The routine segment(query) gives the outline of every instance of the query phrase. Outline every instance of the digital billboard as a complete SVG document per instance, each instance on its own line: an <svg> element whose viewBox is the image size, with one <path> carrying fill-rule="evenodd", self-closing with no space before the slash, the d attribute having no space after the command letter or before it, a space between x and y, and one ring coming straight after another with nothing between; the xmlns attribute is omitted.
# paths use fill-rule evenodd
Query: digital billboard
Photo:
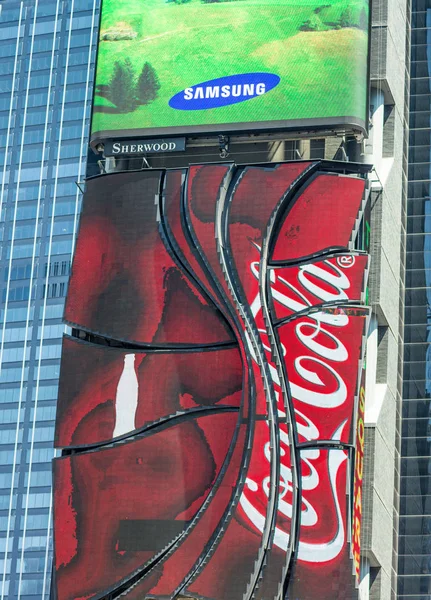
<svg viewBox="0 0 431 600"><path fill-rule="evenodd" d="M80 333L64 337L55 444L64 454L54 461L54 502L55 574L52 600L99 599L109 596L145 600L187 597L211 600L269 600L284 597L300 600L357 600L356 569L361 516L358 503L362 452L361 417L364 403L360 384L369 313L365 296L369 255L357 245L359 225L367 196L365 165L319 161L296 161L263 166L226 164L194 165L185 170L142 171L107 174L91 181L86 191L66 315ZM188 286L169 287L173 272ZM124 287L113 283L116 274L124 274ZM98 227L115 242L111 248ZM154 194L154 180L160 180L159 193ZM138 213L133 200L141 197Z"/></svg>
<svg viewBox="0 0 431 600"><path fill-rule="evenodd" d="M100 29L92 122L92 142L109 139L193 133L267 130L285 128L323 127L365 130L367 118L369 0L121 0L103 0Z"/></svg>

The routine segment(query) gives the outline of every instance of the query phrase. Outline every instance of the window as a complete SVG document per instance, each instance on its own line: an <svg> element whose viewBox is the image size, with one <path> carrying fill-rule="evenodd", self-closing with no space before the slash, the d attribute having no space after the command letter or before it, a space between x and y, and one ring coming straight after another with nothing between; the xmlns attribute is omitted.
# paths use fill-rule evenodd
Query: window
<svg viewBox="0 0 431 600"><path fill-rule="evenodd" d="M53 37L52 35L44 38L40 37L36 37L34 40L33 51L34 53L45 52L52 50L53 42ZM56 50L58 47L58 40L56 40Z"/></svg>
<svg viewBox="0 0 431 600"><path fill-rule="evenodd" d="M17 561L17 572L22 571L24 573L43 573L45 569L45 557L41 557L29 558L25 557L22 562L20 557ZM28 520L27 521L27 529L33 529L28 526ZM47 527L41 527L44 529ZM21 564L23 565L21 569ZM29 514L28 519L30 518Z"/></svg>
<svg viewBox="0 0 431 600"><path fill-rule="evenodd" d="M75 11L93 10L94 4L93 0L75 0L74 7Z"/></svg>
<svg viewBox="0 0 431 600"><path fill-rule="evenodd" d="M22 113L20 123L23 124L25 119L26 125L30 126L44 124L47 118L47 114L46 108L41 108L31 109L27 110L26 114ZM52 120L52 109L48 113L48 121L51 122Z"/></svg>
<svg viewBox="0 0 431 600"><path fill-rule="evenodd" d="M24 545L25 550L31 550L35 551L37 550L42 551L46 551L47 536L26 536L24 541L22 537L19 538L19 544L18 546L21 551ZM31 586L33 586L35 580L26 580L31 582ZM23 592L22 586L20 591ZM42 581L39 582L42 584ZM22 580L21 586L23 582Z"/></svg>
<svg viewBox="0 0 431 600"><path fill-rule="evenodd" d="M20 390L19 386L14 388L4 389L0 389L0 403L18 403L19 401L20 394ZM5 464L1 461L0 459L0 464Z"/></svg>
<svg viewBox="0 0 431 600"><path fill-rule="evenodd" d="M2 572L3 573L6 568L6 573L9 573L11 568L11 563L12 559L10 558L5 559L7 560L1 559L0 560L0 572Z"/></svg>
<svg viewBox="0 0 431 600"><path fill-rule="evenodd" d="M89 16L75 17L73 18L72 23L72 28L75 29L90 28L92 24L92 17L90 14Z"/></svg>
<svg viewBox="0 0 431 600"><path fill-rule="evenodd" d="M23 353L23 347L19 347L15 348L3 348L2 361L3 364L13 362L22 362L23 358L24 358ZM30 349L31 348L27 347L25 353L25 360L29 360L30 356ZM0 422L2 422L1 419L1 410L0 413Z"/></svg>
<svg viewBox="0 0 431 600"><path fill-rule="evenodd" d="M58 386L46 386L40 385L38 390L34 387L32 390L32 398L33 402L36 398L36 394L38 392L37 397L39 401L50 400L56 400L58 395Z"/></svg>
<svg viewBox="0 0 431 600"><path fill-rule="evenodd" d="M57 221L54 223L53 230L53 235L62 235L69 234L73 233L74 227L74 221L72 220L65 220L67 221L61 220L63 221Z"/></svg>
<svg viewBox="0 0 431 600"><path fill-rule="evenodd" d="M16 423L18 419L18 409L16 408L14 409L4 409L0 410L0 423L4 424L5 423ZM22 413L21 412L21 416L22 418ZM22 421L21 417L20 421Z"/></svg>
<svg viewBox="0 0 431 600"><path fill-rule="evenodd" d="M41 162L43 155L43 148L42 144L37 146L29 147L24 149L22 153L22 162L24 163Z"/></svg>
<svg viewBox="0 0 431 600"><path fill-rule="evenodd" d="M64 307L63 304L50 304L52 305L47 305L45 311L45 319L61 319L63 316ZM42 318L44 309L41 306L40 313L40 318Z"/></svg>
<svg viewBox="0 0 431 600"><path fill-rule="evenodd" d="M31 274L31 264L16 266L12 268L10 276L10 280L14 281L15 280L26 279L30 278ZM4 280L7 281L9 277L8 278L9 273L9 269L7 266L4 273Z"/></svg>
<svg viewBox="0 0 431 600"><path fill-rule="evenodd" d="M19 220L32 219L36 217L37 213L37 207L36 203L31 205L19 206L17 208L16 215L16 219Z"/></svg>
<svg viewBox="0 0 431 600"><path fill-rule="evenodd" d="M42 298L46 297L49 298L56 298L65 297L66 293L66 282L60 282L58 283L54 283L46 285L46 284L43 285L42 294Z"/></svg>
<svg viewBox="0 0 431 600"><path fill-rule="evenodd" d="M51 495L48 493L44 493L30 492L28 496L28 508L49 508L51 500Z"/></svg>
<svg viewBox="0 0 431 600"><path fill-rule="evenodd" d="M70 45L71 48L83 46L84 47L88 47L89 43L90 45L91 37L90 32L86 33L84 33L72 34Z"/></svg>
<svg viewBox="0 0 431 600"><path fill-rule="evenodd" d="M34 249L33 244L19 245L15 244L13 247L13 259L24 258L28 258L33 256ZM39 256L40 247L40 243L37 243L35 251L35 256ZM6 254L8 259L10 257L11 247L12 246L8 246Z"/></svg>
<svg viewBox="0 0 431 600"><path fill-rule="evenodd" d="M18 27L19 26L15 25L14 26L4 27L0 27L0 40L12 39L16 39L18 36Z"/></svg>
<svg viewBox="0 0 431 600"><path fill-rule="evenodd" d="M36 74L31 76L30 79L29 85L29 89L42 88L48 88L50 80L50 76L49 72L44 74ZM55 79L55 76L52 78ZM36 41L35 44L36 46Z"/></svg>
<svg viewBox="0 0 431 600"><path fill-rule="evenodd" d="M32 328L31 326L26 329L25 327L13 328L7 328L4 333L4 339L5 343L15 342L22 341L26 338L26 330L27 332L27 339L30 339L32 335Z"/></svg>
<svg viewBox="0 0 431 600"><path fill-rule="evenodd" d="M75 196L78 188L77 187L75 181L70 181L66 182L58 182L56 192L57 199L61 196ZM54 188L51 188L51 197L55 196L54 195Z"/></svg>
<svg viewBox="0 0 431 600"><path fill-rule="evenodd" d="M58 178L71 177L76 177L78 176L79 166L76 161L68 163L60 164L57 170L57 174Z"/></svg>
<svg viewBox="0 0 431 600"><path fill-rule="evenodd" d="M8 488L10 489L12 485L12 473L0 473L0 488Z"/></svg>
<svg viewBox="0 0 431 600"><path fill-rule="evenodd" d="M1 96L0 97L0 110L9 110L11 101L10 94L5 95Z"/></svg>
<svg viewBox="0 0 431 600"><path fill-rule="evenodd" d="M45 129L46 128L42 127L31 129L26 128L24 135L24 143L25 145L33 143L38 143L43 142L45 133ZM46 141L50 141L50 132L51 131L47 130L47 134Z"/></svg>
<svg viewBox="0 0 431 600"><path fill-rule="evenodd" d="M77 209L77 204L75 200L71 200L73 201L61 202L57 201L55 207L55 215L57 216L75 214L75 211L79 210L79 206ZM52 211L53 207L51 204L50 211L50 216L52 216Z"/></svg>
<svg viewBox="0 0 431 600"><path fill-rule="evenodd" d="M28 285L26 286L21 286L10 288L8 298L9 302L16 301L25 301L29 299L30 289ZM5 288L2 295L3 301L4 303L6 300L7 291Z"/></svg>
<svg viewBox="0 0 431 600"><path fill-rule="evenodd" d="M43 2L45 3L40 3L38 7L37 17L39 18L45 16L51 16L56 14L56 3L49 3Z"/></svg>
<svg viewBox="0 0 431 600"><path fill-rule="evenodd" d="M31 457L32 463L50 463L54 456L54 448L33 448L33 452ZM27 453L26 462L29 463L30 459L30 453ZM39 415L39 409L38 412Z"/></svg>
<svg viewBox="0 0 431 600"><path fill-rule="evenodd" d="M16 439L16 426L11 429L0 429L0 444L5 445L14 444ZM23 436L23 430L19 428L18 435L18 442L21 443Z"/></svg>
<svg viewBox="0 0 431 600"><path fill-rule="evenodd" d="M27 312L28 312L26 307L20 308L10 308L10 306L7 310L6 323L21 321L27 321ZM33 320L34 314L34 307L30 307L30 312L29 319ZM4 320L4 309L0 313L0 320Z"/></svg>
<svg viewBox="0 0 431 600"><path fill-rule="evenodd" d="M12 90L13 85L13 81L12 77L8 77L2 76L2 77L0 81L0 93L4 93L11 92ZM1 127L4 128L4 127L5 126Z"/></svg>
<svg viewBox="0 0 431 600"><path fill-rule="evenodd" d="M0 129L7 129L9 124L9 113L5 113L7 114L2 114L0 117ZM13 126L13 115L12 117L12 123L11 121L10 125Z"/></svg>
<svg viewBox="0 0 431 600"><path fill-rule="evenodd" d="M28 367L25 367L23 371L21 368L10 368L4 367L0 374L0 383L5 383L21 381L22 380L27 381L28 377ZM2 440L3 436L5 432L2 431L0 437L0 443L7 443Z"/></svg>
<svg viewBox="0 0 431 600"><path fill-rule="evenodd" d="M14 450L2 450L4 451L0 451L0 464L3 465L13 465L14 459L14 454L15 454ZM19 450L17 453L17 461L15 462L19 462L20 456L21 451ZM0 504L0 509L2 508Z"/></svg>
<svg viewBox="0 0 431 600"><path fill-rule="evenodd" d="M42 352L40 346L37 347L36 352L37 361L42 353L42 359L59 359L61 356L62 345L46 345L46 344L42 346Z"/></svg>
<svg viewBox="0 0 431 600"><path fill-rule="evenodd" d="M313 159L324 159L325 157L325 140L324 138L322 139L314 139L310 140L310 158Z"/></svg>
<svg viewBox="0 0 431 600"><path fill-rule="evenodd" d="M37 56L33 56L31 64L31 67L32 71L35 71L47 69L51 69L51 58L52 60L51 54L46 54L48 55ZM27 65L27 69L30 63L28 61Z"/></svg>
<svg viewBox="0 0 431 600"><path fill-rule="evenodd" d="M40 515L27 515L26 526L28 531L29 530L47 529L49 516L48 514L42 514Z"/></svg>
<svg viewBox="0 0 431 600"><path fill-rule="evenodd" d="M52 21L45 21L36 23L35 31L35 35L47 34L48 33L53 33L55 28L55 21L51 20ZM30 32L32 33L32 26Z"/></svg>
<svg viewBox="0 0 431 600"><path fill-rule="evenodd" d="M46 106L48 101L48 94L45 92L35 92L37 93L33 93L29 94L28 99L28 107L39 107L44 106L46 110Z"/></svg>
<svg viewBox="0 0 431 600"><path fill-rule="evenodd" d="M15 65L15 61L14 59L10 59L10 60L0 62L0 75L6 75L13 74Z"/></svg>
<svg viewBox="0 0 431 600"><path fill-rule="evenodd" d="M80 105L76 106L74 106L66 107L64 111L64 121L78 120L82 119L84 112L84 107Z"/></svg>
<svg viewBox="0 0 431 600"><path fill-rule="evenodd" d="M82 134L82 124L75 124L71 125L63 125L61 133L63 140L72 139L76 139L76 138L80 139ZM56 139L58 140L60 136L59 128L56 133Z"/></svg>
<svg viewBox="0 0 431 600"><path fill-rule="evenodd" d="M8 524L9 524L11 529L14 527L15 523L15 516L11 516L10 521L8 516L0 516L0 531L5 532L6 532L8 528Z"/></svg>
<svg viewBox="0 0 431 600"><path fill-rule="evenodd" d="M20 11L18 8L7 8L3 5L1 16L2 22L19 21Z"/></svg>
<svg viewBox="0 0 431 600"><path fill-rule="evenodd" d="M3 552L3 554L6 550L6 538L0 538L0 552ZM7 551L10 552L12 551L13 539L12 535L11 537L10 535L7 546Z"/></svg>
<svg viewBox="0 0 431 600"><path fill-rule="evenodd" d="M69 144L71 143L63 145L62 144L61 151L61 158L69 158L80 157L81 153L81 144L79 143L75 143Z"/></svg>
<svg viewBox="0 0 431 600"><path fill-rule="evenodd" d="M51 249L51 254L54 255L67 254L71 254L72 250L73 241L71 240L66 240L64 241L56 241L52 242ZM48 252L48 247L46 247L45 255L46 254L47 256Z"/></svg>
<svg viewBox="0 0 431 600"><path fill-rule="evenodd" d="M50 277L65 276L69 275L70 271L70 265L71 265L70 261L58 261L50 263L49 274ZM45 268L44 272L45 278L48 273L48 264L45 264Z"/></svg>
<svg viewBox="0 0 431 600"><path fill-rule="evenodd" d="M35 231L35 223L25 225L19 225L15 227L15 230L9 229L8 235L8 239L11 240L13 235L14 239L20 239L33 238ZM37 234L40 235L40 230Z"/></svg>
<svg viewBox="0 0 431 600"><path fill-rule="evenodd" d="M58 379L60 370L60 365L47 365L45 366L41 366L40 371L38 371L39 377L39 379L43 380L54 379ZM52 438L50 438L48 436L47 440L42 439L36 441L47 441Z"/></svg>
<svg viewBox="0 0 431 600"><path fill-rule="evenodd" d="M37 422L46 421L54 421L56 413L56 406L55 405L51 406L38 406L37 411ZM38 462L49 462L53 456L53 449L39 449L40 453L38 455L39 459ZM32 409L31 414L31 421L34 417L34 409ZM44 456L48 456L48 458L43 458ZM29 459L27 455L27 463ZM33 456L33 458L35 454L35 450Z"/></svg>
<svg viewBox="0 0 431 600"><path fill-rule="evenodd" d="M52 481L51 469L43 471L38 471L32 470L30 481L30 487L41 487L50 486ZM25 481L25 485L27 485L28 477L28 473L26 473Z"/></svg>
<svg viewBox="0 0 431 600"><path fill-rule="evenodd" d="M1 44L2 54L3 57L11 56L15 56L17 49L17 43L15 42L13 43L6 43L8 44L3 43ZM19 45L22 49L22 42L21 41ZM3 18L3 14L2 12L2 16ZM19 48L18 51L19 53Z"/></svg>
<svg viewBox="0 0 431 600"><path fill-rule="evenodd" d="M26 200L37 200L39 193L39 185L21 185L19 190L18 201ZM46 188L42 185L42 194L43 196Z"/></svg>
<svg viewBox="0 0 431 600"><path fill-rule="evenodd" d="M85 51L71 52L69 56L68 62L69 66L83 65L88 63L88 50L83 50ZM65 55L64 60L66 60L66 56Z"/></svg>
<svg viewBox="0 0 431 600"><path fill-rule="evenodd" d="M43 427L36 426L36 428L34 431L34 442L48 442L53 440L54 434L54 426L41 426ZM29 441L31 440L32 432L30 429L29 434ZM50 483L46 484L50 486Z"/></svg>
<svg viewBox="0 0 431 600"><path fill-rule="evenodd" d="M42 176L42 178L46 178L47 174L47 167L43 167L43 169L36 167L30 167L26 168L22 168L20 172L15 170L15 184L18 180L18 175L22 182L31 181L39 180Z"/></svg>

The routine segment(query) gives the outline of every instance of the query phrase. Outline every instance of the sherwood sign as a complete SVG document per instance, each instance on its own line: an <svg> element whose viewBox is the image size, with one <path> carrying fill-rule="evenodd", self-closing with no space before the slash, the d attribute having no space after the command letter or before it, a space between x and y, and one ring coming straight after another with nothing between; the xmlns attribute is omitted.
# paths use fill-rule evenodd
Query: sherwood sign
<svg viewBox="0 0 431 600"><path fill-rule="evenodd" d="M104 147L104 156L120 156L124 155L131 156L170 152L177 152L184 151L186 146L185 138L165 138L161 139L131 140L105 142Z"/></svg>

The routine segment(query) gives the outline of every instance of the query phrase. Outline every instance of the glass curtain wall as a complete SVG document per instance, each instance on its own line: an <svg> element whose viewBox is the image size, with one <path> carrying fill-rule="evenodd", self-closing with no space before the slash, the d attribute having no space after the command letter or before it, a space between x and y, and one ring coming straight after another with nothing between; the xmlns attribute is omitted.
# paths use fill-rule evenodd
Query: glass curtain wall
<svg viewBox="0 0 431 600"><path fill-rule="evenodd" d="M412 5L409 169L407 212L406 274L402 419L400 509L398 558L398 600L424 600L430 598L431 590L431 187L431 78L431 0L413 0Z"/></svg>
<svg viewBox="0 0 431 600"><path fill-rule="evenodd" d="M76 182L84 179L85 173L99 0L9 0L0 3L0 307L0 599L40 600L49 598L52 550L51 463L53 455L53 435L63 326L61 321L80 206L81 194Z"/></svg>

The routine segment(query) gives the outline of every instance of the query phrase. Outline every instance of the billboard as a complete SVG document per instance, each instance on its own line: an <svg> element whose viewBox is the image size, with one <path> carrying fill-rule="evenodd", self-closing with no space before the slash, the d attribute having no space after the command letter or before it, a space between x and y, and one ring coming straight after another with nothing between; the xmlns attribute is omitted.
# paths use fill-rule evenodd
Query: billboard
<svg viewBox="0 0 431 600"><path fill-rule="evenodd" d="M100 29L92 122L92 143L107 139L183 134L319 127L365 130L367 120L369 0L121 0L103 0Z"/></svg>
<svg viewBox="0 0 431 600"><path fill-rule="evenodd" d="M356 505L359 481L352 476L359 463L362 440L358 423L363 407L360 383L369 312L365 299L369 256L355 245L367 194L364 165L298 161L264 166L239 166L232 164L195 165L185 170L143 171L108 174L88 182L69 294L82 302L68 302L67 319L79 329L81 339L64 337L55 444L65 452L54 463L55 600L98 599L109 596L148 599L187 597L217 600L294 598L298 600L357 600L355 564L359 550L353 534L360 529L360 511ZM169 286L173 272L185 285ZM160 179L159 193L154 196L154 179ZM110 235L96 236L97 226ZM133 199L141 197L138 215ZM112 282L121 273L122 286ZM137 307L130 310L133 293Z"/></svg>

